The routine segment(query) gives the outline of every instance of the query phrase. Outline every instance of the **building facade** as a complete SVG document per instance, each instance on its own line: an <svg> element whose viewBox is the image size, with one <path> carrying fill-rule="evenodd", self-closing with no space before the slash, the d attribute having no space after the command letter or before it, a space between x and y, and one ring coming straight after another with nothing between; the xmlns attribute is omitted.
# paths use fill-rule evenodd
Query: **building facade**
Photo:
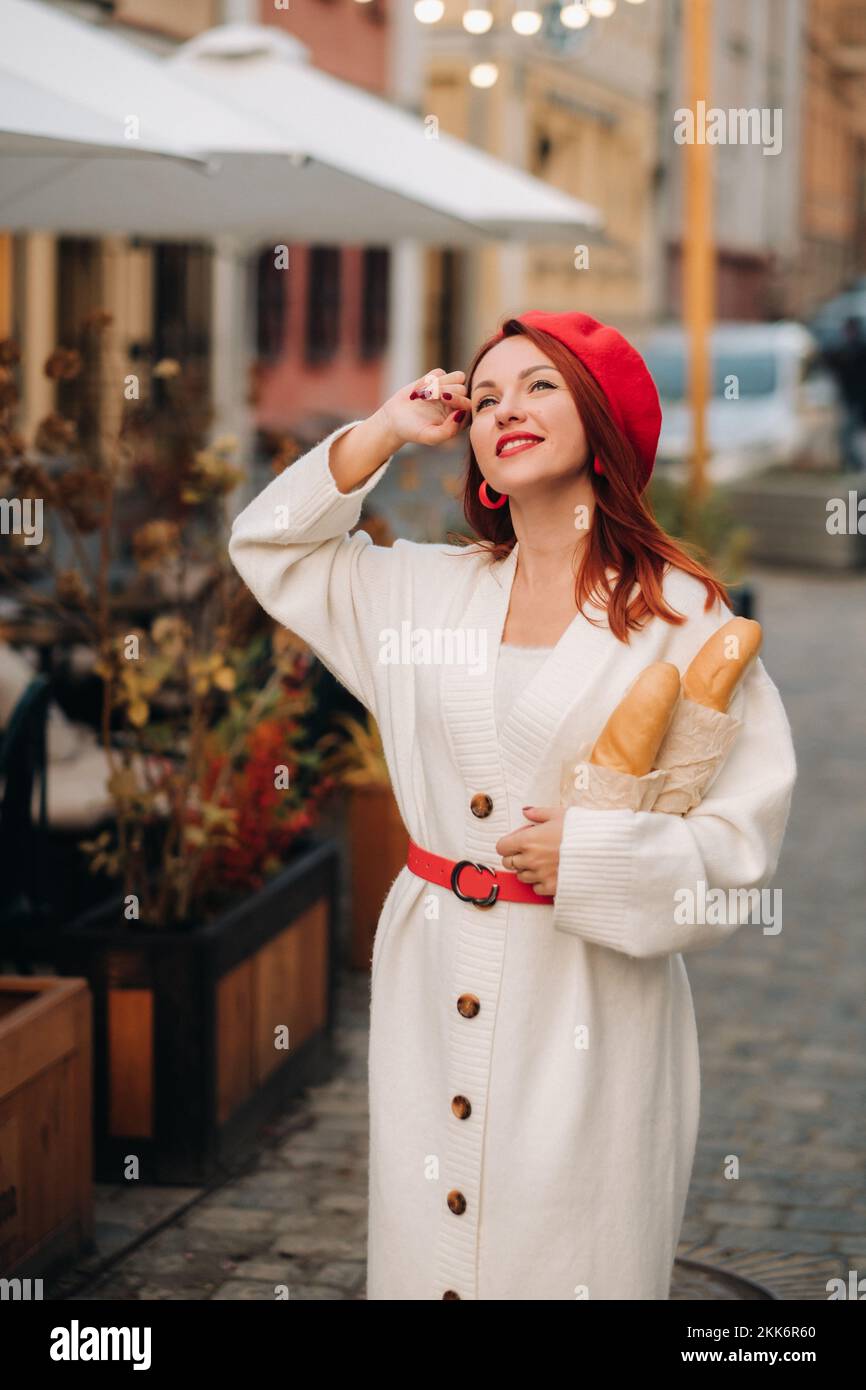
<svg viewBox="0 0 866 1390"><path fill-rule="evenodd" d="M866 271L866 5L849 0L809 0L802 51L803 113L802 132L802 172L798 208L799 246L787 296L792 312L805 315Z"/></svg>
<svg viewBox="0 0 866 1390"><path fill-rule="evenodd" d="M730 0L713 5L711 105L727 113L762 112L779 151L764 154L766 139L720 143L713 150L716 257L716 313L720 319L806 318L866 268L866 7L851 0ZM675 109L685 104L684 0L666 0L669 89L662 100L667 113L661 146L660 197L663 209L666 270L663 313L677 318L682 308L681 288L683 151L671 141Z"/></svg>
<svg viewBox="0 0 866 1390"><path fill-rule="evenodd" d="M698 123L712 148L716 280L715 305L718 319L767 319L785 312L784 287L797 253L801 129L802 125L800 61L806 0L729 0L711 7L711 79L704 118ZM665 6L666 50L661 101L659 193L665 269L662 317L676 319L682 314L685 148L677 142L678 112L689 104L684 0L668 0Z"/></svg>
<svg viewBox="0 0 866 1390"><path fill-rule="evenodd" d="M485 35L468 34L462 24L463 3L447 0L442 21L425 28L425 103L441 128L599 208L605 220L604 237L571 245L511 245L467 253L434 252L428 257L426 336L428 357L468 354L478 339L488 334L503 315L533 308L555 311L578 310L615 321L628 331L652 320L659 294L655 195L659 70L663 29L659 0L621 5L608 20L594 19L584 30L567 32L556 21L554 5L539 6L545 21L539 33L528 38L515 34L510 21L515 6L504 0L490 0L493 23ZM473 71L480 65L493 66L497 77L491 86L474 86ZM464 307L454 327L455 301Z"/></svg>

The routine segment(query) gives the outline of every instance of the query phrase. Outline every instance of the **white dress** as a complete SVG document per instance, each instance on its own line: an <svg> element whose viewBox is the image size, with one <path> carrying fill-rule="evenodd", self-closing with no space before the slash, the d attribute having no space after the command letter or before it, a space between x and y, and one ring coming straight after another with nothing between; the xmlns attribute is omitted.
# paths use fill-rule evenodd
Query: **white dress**
<svg viewBox="0 0 866 1390"><path fill-rule="evenodd" d="M565 813L554 903L470 903L402 868L388 892L376 934L371 971L368 1300L666 1300L698 1133L700 1083L698 1040L683 952L724 946L735 931L762 932L738 919L677 918L674 894L683 888L749 889L771 884L782 843L796 771L790 729L778 691L760 660L739 686L730 711L742 728L703 801L686 815L569 806ZM331 443L349 424L334 432L269 483L234 520L231 559L266 611L305 640L378 722L396 802L412 840L434 853L501 869L496 842L523 823L522 806L559 807L562 765L598 733L638 673L652 661L669 660L681 669L731 614L691 576L672 568L663 577L664 597L684 619L678 626L655 617L626 644L616 639L597 608L578 615L545 654L511 653L501 644L520 547L499 562L457 546L399 541L382 548L356 527L363 500L391 465L390 459L349 494L338 491L328 463Z"/></svg>
<svg viewBox="0 0 866 1390"><path fill-rule="evenodd" d="M500 644L495 687L495 714L497 730L501 730L512 708L523 691L553 649L545 647L528 647L504 642Z"/></svg>

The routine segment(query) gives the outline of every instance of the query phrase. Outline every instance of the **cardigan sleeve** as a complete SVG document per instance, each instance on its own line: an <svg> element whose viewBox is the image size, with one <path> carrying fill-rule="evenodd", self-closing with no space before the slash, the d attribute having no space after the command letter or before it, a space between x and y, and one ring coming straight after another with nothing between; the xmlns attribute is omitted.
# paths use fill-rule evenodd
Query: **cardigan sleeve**
<svg viewBox="0 0 866 1390"><path fill-rule="evenodd" d="M346 494L339 491L329 466L331 444L359 421L338 428L277 476L234 519L228 545L230 559L260 604L273 618L305 640L325 666L375 716L375 671L378 655L377 633L385 626L388 594L394 565L394 551L388 547L375 546L367 532L346 533L359 521L364 498L383 476L393 455L383 462L362 484Z"/></svg>
<svg viewBox="0 0 866 1390"><path fill-rule="evenodd" d="M702 801L684 817L652 811L598 810L573 807L566 810L553 912L554 928L638 958L706 948L725 940L748 921L754 930L776 934L781 927L781 913L760 913L761 893L776 871L797 771L789 723L777 688L758 659L742 684L742 728L724 764Z"/></svg>

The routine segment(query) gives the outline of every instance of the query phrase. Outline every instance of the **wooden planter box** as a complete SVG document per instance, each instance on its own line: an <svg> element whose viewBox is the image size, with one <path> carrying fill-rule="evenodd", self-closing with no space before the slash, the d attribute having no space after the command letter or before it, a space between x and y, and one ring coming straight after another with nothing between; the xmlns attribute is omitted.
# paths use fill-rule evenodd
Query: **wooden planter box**
<svg viewBox="0 0 866 1390"><path fill-rule="evenodd" d="M56 937L55 964L63 974L83 975L93 994L94 1062L94 1174L99 1181L123 1182L131 1157L137 1160L137 1177L148 1183L204 1184L252 1144L257 1128L305 1085L326 1079L332 1068L336 970L335 929L339 882L339 856L335 841L308 842L280 875L221 918L191 930L146 930L123 920L120 898L95 909L68 926Z"/></svg>
<svg viewBox="0 0 866 1390"><path fill-rule="evenodd" d="M351 788L349 799L349 824L352 870L352 966L360 970L370 970L373 945L378 920L386 896L394 880L406 862L409 837L401 819L391 787Z"/></svg>
<svg viewBox="0 0 866 1390"><path fill-rule="evenodd" d="M38 1277L59 1261L75 1258L92 1240L93 1220L91 1173L91 997L85 980L29 976L0 977L0 1276Z"/></svg>

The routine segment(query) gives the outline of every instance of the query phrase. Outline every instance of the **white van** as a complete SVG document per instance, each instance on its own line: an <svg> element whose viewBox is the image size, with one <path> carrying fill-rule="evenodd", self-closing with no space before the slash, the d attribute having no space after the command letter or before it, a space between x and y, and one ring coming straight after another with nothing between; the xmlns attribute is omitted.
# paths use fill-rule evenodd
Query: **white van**
<svg viewBox="0 0 866 1390"><path fill-rule="evenodd" d="M708 473L711 483L721 484L783 465L799 464L834 469L840 464L839 435L840 408L835 382L820 357L816 339L800 323L790 321L773 323L722 322L711 332L712 398L708 403L706 425L709 454ZM659 390L663 415L657 462L660 475L684 482L693 438L692 415L687 397L686 340L681 325L656 329L637 342Z"/></svg>

